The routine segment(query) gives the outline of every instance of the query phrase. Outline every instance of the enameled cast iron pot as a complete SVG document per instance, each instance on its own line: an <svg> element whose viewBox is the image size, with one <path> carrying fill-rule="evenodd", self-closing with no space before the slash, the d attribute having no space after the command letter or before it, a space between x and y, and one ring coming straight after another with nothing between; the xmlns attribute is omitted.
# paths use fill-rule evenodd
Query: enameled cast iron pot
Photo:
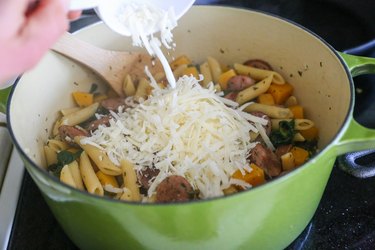
<svg viewBox="0 0 375 250"><path fill-rule="evenodd" d="M231 64L253 58L261 58L267 61L295 86L295 94L306 109L307 116L315 121L320 130L320 153L303 166L288 174L262 186L230 196L179 204L145 204L121 202L95 196L68 187L47 173L42 151L42 146L49 134L58 109L72 106L71 92L78 90L88 91L92 82L101 82L94 74L78 64L52 52L46 55L36 68L22 76L10 92L7 108L7 121L12 138L24 161L26 167L65 232L79 248L88 249L282 249L292 242L304 229L312 217L318 205L337 156L346 152L374 148L375 131L363 127L353 120L354 90L352 75L375 72L375 59L354 57L336 52L329 44L302 27L283 19L253 11L223 7L194 6L180 21L173 34L177 45L174 55L188 54L196 63L202 62L208 55L216 57L220 62ZM119 36L100 23L77 32L76 36L100 47L118 50L134 50L129 39ZM7 92L2 90L2 103L6 98Z"/></svg>

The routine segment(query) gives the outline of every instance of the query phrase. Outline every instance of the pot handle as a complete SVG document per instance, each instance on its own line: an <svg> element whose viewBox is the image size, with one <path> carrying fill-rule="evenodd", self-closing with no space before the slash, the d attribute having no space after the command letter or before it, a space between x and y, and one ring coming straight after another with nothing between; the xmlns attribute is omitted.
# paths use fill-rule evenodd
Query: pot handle
<svg viewBox="0 0 375 250"><path fill-rule="evenodd" d="M340 142L337 162L340 169L353 176L360 178L366 178L375 176L375 164L373 160L375 155L375 149L373 149L375 144L375 132L373 129L365 128L353 119L350 124ZM353 77L364 74L375 74L375 59L373 58L356 56L338 52L346 63ZM342 154L354 150L352 149L359 150L367 149L367 150L344 154L343 156Z"/></svg>
<svg viewBox="0 0 375 250"><path fill-rule="evenodd" d="M1 113L5 114L6 112L6 108L8 100L9 95L12 87L11 86L4 89L0 89L0 113Z"/></svg>

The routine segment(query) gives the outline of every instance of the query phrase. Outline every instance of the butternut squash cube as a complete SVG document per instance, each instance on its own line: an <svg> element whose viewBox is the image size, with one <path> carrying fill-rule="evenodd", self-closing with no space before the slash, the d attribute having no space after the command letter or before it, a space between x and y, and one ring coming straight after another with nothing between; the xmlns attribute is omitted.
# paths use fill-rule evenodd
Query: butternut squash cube
<svg viewBox="0 0 375 250"><path fill-rule="evenodd" d="M271 94L273 96L274 100L277 105L283 104L292 94L294 89L292 85L288 83L282 84L276 84L272 83L269 88L267 92Z"/></svg>
<svg viewBox="0 0 375 250"><path fill-rule="evenodd" d="M77 91L72 93L74 99L78 106L82 107L86 107L91 105L92 103L93 105L94 95L86 92L83 92Z"/></svg>

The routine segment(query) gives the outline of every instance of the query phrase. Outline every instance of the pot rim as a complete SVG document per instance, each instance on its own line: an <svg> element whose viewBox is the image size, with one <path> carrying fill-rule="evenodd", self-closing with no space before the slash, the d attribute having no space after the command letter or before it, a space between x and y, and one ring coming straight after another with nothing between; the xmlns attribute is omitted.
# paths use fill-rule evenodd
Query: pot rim
<svg viewBox="0 0 375 250"><path fill-rule="evenodd" d="M295 26L301 29L301 32L305 32L311 35L317 39L332 52L344 68L346 74L350 84L350 95L349 106L344 121L338 129L337 132L327 145L326 145L306 163L290 172L273 180L259 186L246 190L232 194L185 202L161 203L151 203L133 202L113 199L108 197L95 195L85 191L74 188L62 182L43 168L34 162L25 151L18 142L12 128L10 108L15 90L22 78L22 75L16 80L9 94L9 100L7 106L6 117L10 135L15 146L18 152L22 157L25 160L45 178L52 180L53 184L61 185L65 188L68 188L70 192L74 194L82 195L94 201L97 199L104 202L113 202L120 205L120 204L136 206L187 206L212 202L219 200L228 199L240 196L241 195L245 195L249 192L255 192L256 190L269 189L281 182L283 182L303 171L312 165L311 162L316 160L324 154L328 153L328 151L335 147L334 143L339 140L346 130L349 125L354 107L354 83L347 65L336 50L331 45L318 35L304 26L286 18L281 17L277 15L247 8L242 8L230 6L210 5L196 5L192 8L206 8L211 9L215 8L230 9L233 11L243 11L256 13L271 17ZM103 21L98 21L72 33L73 34L77 34L84 30L100 25L104 25Z"/></svg>

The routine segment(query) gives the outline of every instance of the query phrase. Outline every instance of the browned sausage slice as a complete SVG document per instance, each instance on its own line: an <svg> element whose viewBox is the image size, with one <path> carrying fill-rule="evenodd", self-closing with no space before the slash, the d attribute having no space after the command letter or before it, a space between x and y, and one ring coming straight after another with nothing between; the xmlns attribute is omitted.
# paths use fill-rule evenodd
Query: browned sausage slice
<svg viewBox="0 0 375 250"><path fill-rule="evenodd" d="M223 97L230 100L235 101L238 94L238 92L231 92L227 94Z"/></svg>
<svg viewBox="0 0 375 250"><path fill-rule="evenodd" d="M250 152L249 160L258 166L263 169L268 176L273 177L278 176L281 172L281 162L274 152L259 142Z"/></svg>
<svg viewBox="0 0 375 250"><path fill-rule="evenodd" d="M252 60L248 60L243 64L249 66L256 68L267 70L272 70L272 67L266 62L262 60L258 59L250 59Z"/></svg>
<svg viewBox="0 0 375 250"><path fill-rule="evenodd" d="M118 111L118 108L122 106L125 106L125 102L124 98L109 98L101 101L101 106L108 110L114 111Z"/></svg>
<svg viewBox="0 0 375 250"><path fill-rule="evenodd" d="M164 179L158 186L156 190L156 201L159 202L170 202L183 201L187 201L193 198L194 194L194 190L190 184L184 177L176 175L172 175Z"/></svg>
<svg viewBox="0 0 375 250"><path fill-rule="evenodd" d="M66 125L63 125L58 128L59 134L62 140L73 146L77 146L76 145L74 142L74 137L79 136L89 136L89 133L85 130L79 127Z"/></svg>
<svg viewBox="0 0 375 250"><path fill-rule="evenodd" d="M292 148L292 144L287 144L285 145L281 145L276 148L275 153L279 158L283 155L289 152L289 150L290 152Z"/></svg>
<svg viewBox="0 0 375 250"><path fill-rule="evenodd" d="M246 88L255 84L255 80L248 76L240 75L236 75L238 76L234 76L228 80L228 90L235 91L240 91Z"/></svg>
<svg viewBox="0 0 375 250"><path fill-rule="evenodd" d="M107 115L99 119L93 121L87 126L87 130L90 131L95 131L100 125L109 126L110 123L109 122L112 117L113 116Z"/></svg>

